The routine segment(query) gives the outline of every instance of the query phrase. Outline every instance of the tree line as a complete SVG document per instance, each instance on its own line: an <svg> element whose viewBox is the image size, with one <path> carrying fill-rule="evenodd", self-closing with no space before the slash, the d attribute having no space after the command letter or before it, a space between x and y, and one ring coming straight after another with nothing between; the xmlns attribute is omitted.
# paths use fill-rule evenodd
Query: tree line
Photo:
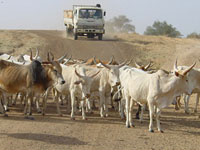
<svg viewBox="0 0 200 150"><path fill-rule="evenodd" d="M178 38L182 36L181 32L176 29L173 25L169 24L165 21L161 22L162 21L154 21L153 25L151 26L147 26L146 30L144 31L144 35L148 35L163 36ZM135 33L135 27L132 23L132 20L128 19L125 15L121 15L116 17L115 17L107 21L106 22L106 29L108 32L115 33ZM200 39L200 34L194 32L188 35L187 34L187 38L195 38Z"/></svg>

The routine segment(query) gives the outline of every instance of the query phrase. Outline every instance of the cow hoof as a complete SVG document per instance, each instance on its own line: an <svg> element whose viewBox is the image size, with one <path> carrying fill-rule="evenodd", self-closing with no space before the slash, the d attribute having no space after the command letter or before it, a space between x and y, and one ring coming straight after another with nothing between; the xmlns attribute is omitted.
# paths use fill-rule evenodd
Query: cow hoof
<svg viewBox="0 0 200 150"><path fill-rule="evenodd" d="M113 109L116 107L112 106L112 110Z"/></svg>
<svg viewBox="0 0 200 150"><path fill-rule="evenodd" d="M8 117L8 114L4 114L4 117Z"/></svg>
<svg viewBox="0 0 200 150"><path fill-rule="evenodd" d="M129 127L134 128L135 128L135 125L132 125Z"/></svg>
<svg viewBox="0 0 200 150"><path fill-rule="evenodd" d="M140 119L139 115L136 115L136 119Z"/></svg>
<svg viewBox="0 0 200 150"><path fill-rule="evenodd" d="M7 109L6 108L6 112L9 112L11 110Z"/></svg>
<svg viewBox="0 0 200 150"><path fill-rule="evenodd" d="M83 120L88 120L88 118L83 118Z"/></svg>
<svg viewBox="0 0 200 150"><path fill-rule="evenodd" d="M90 114L94 114L94 112L92 111L87 112Z"/></svg>
<svg viewBox="0 0 200 150"><path fill-rule="evenodd" d="M130 125L127 126L126 124L127 129L128 128L130 128Z"/></svg>
<svg viewBox="0 0 200 150"><path fill-rule="evenodd" d="M25 119L34 120L34 117L30 116L26 116L24 117Z"/></svg>
<svg viewBox="0 0 200 150"><path fill-rule="evenodd" d="M75 120L75 118L71 118L71 120Z"/></svg>
<svg viewBox="0 0 200 150"><path fill-rule="evenodd" d="M159 133L164 133L164 131L162 130L160 130Z"/></svg>
<svg viewBox="0 0 200 150"><path fill-rule="evenodd" d="M190 112L189 111L185 111L185 114L190 114Z"/></svg>
<svg viewBox="0 0 200 150"><path fill-rule="evenodd" d="M125 118L121 118L121 120L125 121L126 119Z"/></svg>
<svg viewBox="0 0 200 150"><path fill-rule="evenodd" d="M154 130L152 129L150 129L149 132L154 133Z"/></svg>

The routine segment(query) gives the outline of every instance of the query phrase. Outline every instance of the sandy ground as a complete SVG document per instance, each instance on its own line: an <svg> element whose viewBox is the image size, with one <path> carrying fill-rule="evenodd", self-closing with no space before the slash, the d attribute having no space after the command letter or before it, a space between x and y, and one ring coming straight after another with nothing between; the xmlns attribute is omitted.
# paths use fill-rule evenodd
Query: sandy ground
<svg viewBox="0 0 200 150"><path fill-rule="evenodd" d="M153 133L148 132L149 117L146 111L144 117L144 122L141 124L138 120L134 119L135 128L126 128L124 121L120 119L119 114L110 108L109 118L100 118L98 109L92 114L88 114L88 120L83 121L79 112L75 121L70 120L69 114L66 114L66 106L62 106L63 117L59 117L56 113L56 107L50 98L47 108L47 116L42 116L34 111L33 115L36 120L25 120L19 105L10 108L9 117L0 117L0 149L16 150L17 149L23 150L32 149L36 150L47 149L51 150L62 149L66 149L100 150L104 149L107 150L111 149L115 150L134 149L184 149L200 149L200 142L199 138L200 134L200 113L193 113L195 97L193 95L190 104L191 114L185 114L183 110L175 111L172 106L163 110L161 120L165 133L162 134L157 132ZM72 54L73 58L87 59L95 55L100 59L108 60L113 54L117 60L122 61L126 59L134 58L137 62L145 64L152 60L155 63L154 68L160 68L172 69L175 58L178 56L179 64L184 65L189 65L195 61L198 62L198 58L200 51L200 41L188 39L175 39L163 37L156 37L133 35L128 35L106 36L103 41L93 40L89 40L85 38L81 38L77 41L64 38L64 32L60 31L0 31L0 52L4 52L15 49L15 55L22 53L29 53L28 49L32 47L33 51L37 46L40 50L40 54L45 60L47 51L52 51L57 58L66 53ZM154 121L154 128L157 126ZM196 67L200 67L198 63ZM136 107L133 108L135 112Z"/></svg>

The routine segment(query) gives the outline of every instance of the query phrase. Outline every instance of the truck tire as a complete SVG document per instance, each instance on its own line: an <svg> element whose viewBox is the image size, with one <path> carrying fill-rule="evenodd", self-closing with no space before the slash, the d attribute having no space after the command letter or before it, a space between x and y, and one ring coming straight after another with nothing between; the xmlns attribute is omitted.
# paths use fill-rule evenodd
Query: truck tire
<svg viewBox="0 0 200 150"><path fill-rule="evenodd" d="M68 38L70 36L70 32L68 27L66 27L66 37Z"/></svg>
<svg viewBox="0 0 200 150"><path fill-rule="evenodd" d="M98 40L102 40L103 36L103 34L98 34Z"/></svg>
<svg viewBox="0 0 200 150"><path fill-rule="evenodd" d="M78 34L76 33L74 33L74 40L77 40L78 38Z"/></svg>

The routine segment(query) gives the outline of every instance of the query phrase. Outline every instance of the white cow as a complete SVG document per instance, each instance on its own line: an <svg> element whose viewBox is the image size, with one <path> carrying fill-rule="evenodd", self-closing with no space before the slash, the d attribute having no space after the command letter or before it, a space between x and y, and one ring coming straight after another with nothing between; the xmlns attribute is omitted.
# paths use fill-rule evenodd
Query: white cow
<svg viewBox="0 0 200 150"><path fill-rule="evenodd" d="M187 74L187 76L190 84L189 86L191 91L192 89L192 93L196 93L197 94L196 99L196 103L195 107L194 112L197 112L197 107L199 102L200 86L200 69L194 68ZM185 105L185 113L189 113L189 106L188 108L190 96L191 95L183 94ZM188 68L188 66L175 66L174 70L178 70L180 71L184 70Z"/></svg>
<svg viewBox="0 0 200 150"><path fill-rule="evenodd" d="M86 75L87 72L85 68L80 65L76 65L66 66L61 64L63 72L63 74L62 72L65 82L65 84L61 85L57 85L55 88L60 94L65 95L69 95L70 93L71 99L71 119L75 120L74 116L75 108L75 98L77 97L81 99L82 111L82 117L84 120L86 119L84 105L85 107L85 100L89 98L90 96L90 89L92 82L93 78L98 74L99 74L99 70L97 68L96 72L91 75ZM56 93L56 101L57 105L58 113L61 114L58 103L58 93Z"/></svg>
<svg viewBox="0 0 200 150"><path fill-rule="evenodd" d="M123 90L124 96L126 100L126 127L133 127L132 119L132 115L131 113L134 102L138 102L139 103L144 104L148 103L149 107L150 122L149 127L149 131L153 133L153 120L154 106L158 107L157 108L157 117L156 115L157 125L158 131L163 132L161 129L160 125L160 121L159 116L160 118L161 109L166 107L171 104L175 97L180 94L185 93L191 94L192 92L189 87L188 79L186 75L194 66L195 64L192 65L192 66L185 70L181 71L176 71L171 73L167 73L167 72L163 70L159 70L155 73L151 74L145 73L147 72L140 73L136 73L131 69L127 69L123 72L122 73L121 83Z"/></svg>
<svg viewBox="0 0 200 150"><path fill-rule="evenodd" d="M101 71L98 76L95 77L91 87L91 93L99 91L100 103L100 115L101 117L108 116L108 109L107 104L108 102L111 98L111 88L119 85L120 84L119 75L119 69L125 65L127 63L125 62L119 65L110 65L104 64L104 63L100 61L100 62L103 67L104 68L100 67L100 69ZM95 71L96 67L86 66L86 67L91 73Z"/></svg>

